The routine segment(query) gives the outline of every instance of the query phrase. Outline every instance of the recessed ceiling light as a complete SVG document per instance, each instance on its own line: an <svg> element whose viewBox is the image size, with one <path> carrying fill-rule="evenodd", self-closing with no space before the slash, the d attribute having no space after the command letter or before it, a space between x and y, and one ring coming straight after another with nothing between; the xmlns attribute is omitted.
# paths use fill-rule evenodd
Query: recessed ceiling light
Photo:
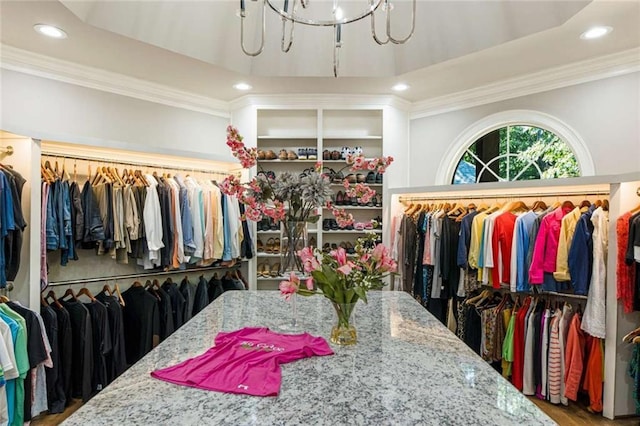
<svg viewBox="0 0 640 426"><path fill-rule="evenodd" d="M403 83L398 83L392 87L392 90L397 91L404 91L408 89L409 87L407 84Z"/></svg>
<svg viewBox="0 0 640 426"><path fill-rule="evenodd" d="M52 38L63 39L67 38L66 32L59 28L46 24L37 24L33 26L36 31L41 34Z"/></svg>
<svg viewBox="0 0 640 426"><path fill-rule="evenodd" d="M252 89L252 86L246 83L242 82L234 85L233 86L234 88L238 90L245 91Z"/></svg>
<svg viewBox="0 0 640 426"><path fill-rule="evenodd" d="M586 40L599 38L604 36L611 32L613 28L608 26L595 26L581 34L580 38Z"/></svg>

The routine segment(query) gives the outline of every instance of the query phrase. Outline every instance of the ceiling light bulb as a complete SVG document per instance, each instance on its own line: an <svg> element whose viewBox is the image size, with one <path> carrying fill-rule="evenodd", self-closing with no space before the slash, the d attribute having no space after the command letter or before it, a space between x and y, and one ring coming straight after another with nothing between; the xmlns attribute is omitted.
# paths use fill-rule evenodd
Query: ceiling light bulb
<svg viewBox="0 0 640 426"><path fill-rule="evenodd" d="M242 82L234 85L233 87L238 90L245 91L252 89L252 86L246 83Z"/></svg>
<svg viewBox="0 0 640 426"><path fill-rule="evenodd" d="M67 38L66 32L59 28L46 24L37 24L33 26L36 31L41 34L52 38L63 39Z"/></svg>
<svg viewBox="0 0 640 426"><path fill-rule="evenodd" d="M606 35L612 31L612 27L606 26L595 26L581 34L580 38L588 40L590 39L594 39L602 37Z"/></svg>
<svg viewBox="0 0 640 426"><path fill-rule="evenodd" d="M404 91L408 89L409 87L407 84L403 83L398 83L392 87L392 90L397 91Z"/></svg>
<svg viewBox="0 0 640 426"><path fill-rule="evenodd" d="M343 19L344 17L344 13L341 7L337 7L335 10L335 19L338 20L338 21Z"/></svg>

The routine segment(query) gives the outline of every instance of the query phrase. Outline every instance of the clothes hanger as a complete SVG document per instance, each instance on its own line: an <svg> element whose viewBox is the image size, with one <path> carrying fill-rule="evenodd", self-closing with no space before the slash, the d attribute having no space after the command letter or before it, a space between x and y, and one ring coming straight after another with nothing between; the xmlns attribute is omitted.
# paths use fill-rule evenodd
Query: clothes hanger
<svg viewBox="0 0 640 426"><path fill-rule="evenodd" d="M604 211L609 211L609 202L606 198L604 201L603 199L602 207ZM640 206L639 207L640 209Z"/></svg>
<svg viewBox="0 0 640 426"><path fill-rule="evenodd" d="M88 297L91 301L91 302L95 302L97 301L93 295L91 293L86 287L82 287L76 295L76 297L78 297L84 295Z"/></svg>
<svg viewBox="0 0 640 426"><path fill-rule="evenodd" d="M122 296L118 283L116 282L114 285L114 291L117 295L120 304L123 308L125 306L125 302Z"/></svg>
<svg viewBox="0 0 640 426"><path fill-rule="evenodd" d="M572 201L568 200L567 200L562 203L562 208L563 210L568 209L566 210L570 209L572 210L576 207L575 206Z"/></svg>
<svg viewBox="0 0 640 426"><path fill-rule="evenodd" d="M71 296L74 301L77 301L77 298L73 290L69 287L64 294L61 299L64 300L66 297Z"/></svg>
<svg viewBox="0 0 640 426"><path fill-rule="evenodd" d="M107 284L106 283L103 287L102 291L110 296L114 295L113 294L111 289L109 285Z"/></svg>
<svg viewBox="0 0 640 426"><path fill-rule="evenodd" d="M131 287L133 288L136 287L140 287L144 286L138 281L134 281Z"/></svg>
<svg viewBox="0 0 640 426"><path fill-rule="evenodd" d="M623 337L622 341L628 343L632 341L636 336L640 336L640 327L638 327Z"/></svg>

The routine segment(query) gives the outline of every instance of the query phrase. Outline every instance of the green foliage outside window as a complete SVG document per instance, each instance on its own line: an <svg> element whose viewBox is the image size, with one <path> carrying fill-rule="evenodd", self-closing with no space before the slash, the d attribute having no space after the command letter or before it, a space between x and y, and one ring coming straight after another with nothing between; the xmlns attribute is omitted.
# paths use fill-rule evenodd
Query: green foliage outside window
<svg viewBox="0 0 640 426"><path fill-rule="evenodd" d="M580 175L580 169L575 156L567 144L555 134L547 130L531 126L521 125L503 127L495 131L498 137L482 138L472 144L465 152L460 160L453 180L453 184L487 181L508 181L575 177ZM491 155L483 155L478 148L480 141L484 144L484 152L491 152ZM495 143L499 144L496 151Z"/></svg>

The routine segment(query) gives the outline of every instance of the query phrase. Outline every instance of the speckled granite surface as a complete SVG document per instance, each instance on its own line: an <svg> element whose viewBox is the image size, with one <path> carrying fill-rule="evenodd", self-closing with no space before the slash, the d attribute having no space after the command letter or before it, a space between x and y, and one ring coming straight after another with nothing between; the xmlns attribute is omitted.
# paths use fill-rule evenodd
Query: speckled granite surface
<svg viewBox="0 0 640 426"><path fill-rule="evenodd" d="M367 305L360 302L355 313L360 342L354 347L334 347L335 356L309 358L282 366L282 385L279 397L260 397L220 393L179 386L151 378L150 372L200 354L210 347L217 332L233 330L248 326L266 326L274 328L289 314L289 305L280 298L278 292L236 292L226 293L150 353L65 421L64 425L374 425L540 425L555 423L519 392L407 294L396 292L373 292ZM321 296L298 298L298 309L305 331L328 338L334 314L329 302Z"/></svg>

